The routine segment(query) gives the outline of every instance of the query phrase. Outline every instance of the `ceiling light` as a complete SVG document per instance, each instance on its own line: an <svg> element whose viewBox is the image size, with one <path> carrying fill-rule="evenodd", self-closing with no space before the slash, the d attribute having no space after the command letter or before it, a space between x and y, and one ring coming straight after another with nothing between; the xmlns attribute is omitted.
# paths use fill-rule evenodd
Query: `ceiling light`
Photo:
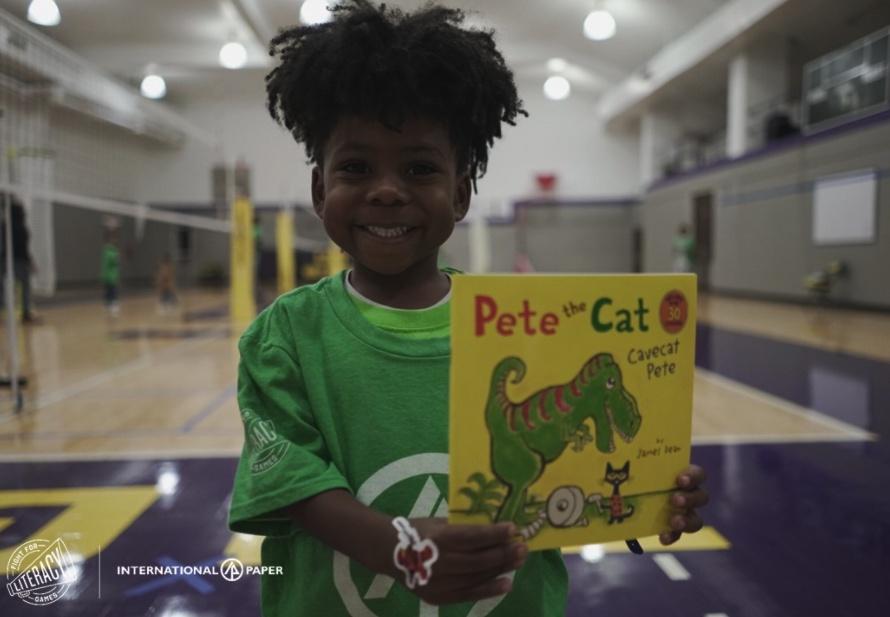
<svg viewBox="0 0 890 617"><path fill-rule="evenodd" d="M604 10L598 10L590 13L586 18L584 22L583 29L585 36L590 39L598 41L602 40L606 40L614 36L616 29L616 23L614 17L608 12Z"/></svg>
<svg viewBox="0 0 890 617"><path fill-rule="evenodd" d="M548 70L552 72L557 73L561 72L565 70L567 66L567 62L561 58L555 57L548 60L547 65Z"/></svg>
<svg viewBox="0 0 890 617"><path fill-rule="evenodd" d="M300 11L300 19L303 24L308 25L315 25L327 22L331 19L331 13L327 7L327 0L305 0L302 5Z"/></svg>
<svg viewBox="0 0 890 617"><path fill-rule="evenodd" d="M222 66L229 69L240 69L247 63L247 52L244 46L238 42L229 42L222 46L219 53L219 61Z"/></svg>
<svg viewBox="0 0 890 617"><path fill-rule="evenodd" d="M54 0L32 0L28 8L27 16L29 21L36 24L44 26L57 26L60 22L60 11Z"/></svg>
<svg viewBox="0 0 890 617"><path fill-rule="evenodd" d="M549 77L544 83L543 90L546 97L551 100L561 100L565 99L570 95L571 89L570 82L564 77L558 75Z"/></svg>
<svg viewBox="0 0 890 617"><path fill-rule="evenodd" d="M166 93L166 85L165 81L161 76L154 74L149 74L142 81L140 89L143 96L152 99L160 99L164 97Z"/></svg>

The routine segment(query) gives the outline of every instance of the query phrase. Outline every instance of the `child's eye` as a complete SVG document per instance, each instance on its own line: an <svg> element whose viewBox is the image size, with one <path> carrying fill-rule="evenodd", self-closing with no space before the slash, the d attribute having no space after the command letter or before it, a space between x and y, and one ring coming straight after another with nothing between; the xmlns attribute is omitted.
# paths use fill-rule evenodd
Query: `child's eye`
<svg viewBox="0 0 890 617"><path fill-rule="evenodd" d="M436 173L437 169L436 167L430 164L426 163L414 163L409 166L408 172L410 175L417 176L427 175L431 174Z"/></svg>
<svg viewBox="0 0 890 617"><path fill-rule="evenodd" d="M369 168L367 164L359 161L348 161L341 164L337 170L352 174L362 174L367 172Z"/></svg>

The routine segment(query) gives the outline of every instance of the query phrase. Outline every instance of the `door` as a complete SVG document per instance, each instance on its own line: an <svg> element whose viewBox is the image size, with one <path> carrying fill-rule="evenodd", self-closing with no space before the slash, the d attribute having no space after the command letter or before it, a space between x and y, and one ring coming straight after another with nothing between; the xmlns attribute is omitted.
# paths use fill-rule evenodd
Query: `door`
<svg viewBox="0 0 890 617"><path fill-rule="evenodd" d="M694 271L698 274L700 289L707 290L710 286L710 266L713 254L713 191L708 191L693 195L693 206L695 249Z"/></svg>

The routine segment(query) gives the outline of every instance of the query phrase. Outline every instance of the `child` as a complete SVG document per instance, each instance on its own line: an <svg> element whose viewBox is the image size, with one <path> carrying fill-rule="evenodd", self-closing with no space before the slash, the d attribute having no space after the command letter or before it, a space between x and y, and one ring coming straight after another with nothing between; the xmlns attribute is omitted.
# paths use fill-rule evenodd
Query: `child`
<svg viewBox="0 0 890 617"><path fill-rule="evenodd" d="M160 264L159 264L156 276L156 285L159 303L158 310L161 314L165 314L175 306L176 302L176 295L174 289L175 277L175 273L172 261L169 253L165 253Z"/></svg>
<svg viewBox="0 0 890 617"><path fill-rule="evenodd" d="M106 310L111 317L117 317L119 313L118 290L120 275L120 254L117 244L117 228L113 226L107 226L105 232L105 244L102 251L101 266L101 277L104 288L104 298Z"/></svg>
<svg viewBox="0 0 890 617"><path fill-rule="evenodd" d="M693 268L693 260L695 249L695 240L689 232L687 225L680 224L673 239L672 244L674 255L673 272L691 272Z"/></svg>
<svg viewBox="0 0 890 617"><path fill-rule="evenodd" d="M271 44L282 63L267 76L270 112L305 144L312 163L312 202L329 235L354 261L353 269L283 295L258 317L241 338L238 397L246 437L231 502L230 525L234 531L264 535L263 565L281 568L281 575L264 575L262 600L265 617L439 614L421 604L446 605L443 615L472 615L562 616L569 582L559 551L528 552L512 523L478 526L447 525L447 394L449 375L449 302L452 271L437 268L437 252L467 211L475 178L486 170L488 148L500 134L500 125L524 113L512 77L488 32L460 29L461 12L433 6L408 15L356 0L335 8L333 23L284 31ZM699 468L690 468L681 476L672 531L662 538L667 543L703 524L694 509L706 500Z"/></svg>

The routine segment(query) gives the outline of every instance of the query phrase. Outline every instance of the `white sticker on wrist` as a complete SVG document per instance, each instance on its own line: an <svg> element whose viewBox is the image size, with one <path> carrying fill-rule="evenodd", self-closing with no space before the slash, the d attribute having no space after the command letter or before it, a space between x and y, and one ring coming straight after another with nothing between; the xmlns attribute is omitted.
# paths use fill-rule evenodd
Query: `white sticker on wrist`
<svg viewBox="0 0 890 617"><path fill-rule="evenodd" d="M413 589L417 586L425 586L429 581L432 575L432 567L438 558L438 548L431 539L421 539L418 532L405 517L396 517L392 522L398 533L399 541L394 550L394 565L405 574L405 584L409 589Z"/></svg>

